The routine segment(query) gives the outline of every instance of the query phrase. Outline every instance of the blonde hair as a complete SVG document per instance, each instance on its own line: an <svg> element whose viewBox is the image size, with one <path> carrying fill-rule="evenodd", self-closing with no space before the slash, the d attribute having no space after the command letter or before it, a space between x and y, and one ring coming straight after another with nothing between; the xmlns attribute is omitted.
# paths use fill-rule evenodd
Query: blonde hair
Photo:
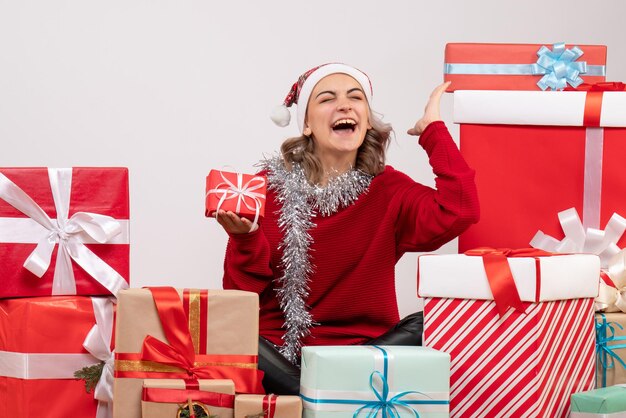
<svg viewBox="0 0 626 418"><path fill-rule="evenodd" d="M374 176L382 172L385 167L386 151L388 147L392 130L391 124L386 123L374 112L370 110L369 120L372 128L368 130L362 144L357 151L356 163L354 168L370 175ZM285 140L281 146L281 153L287 169L291 170L293 164L297 163L301 165L310 183L319 185L325 174L320 160L315 154L315 143L313 137L302 135Z"/></svg>

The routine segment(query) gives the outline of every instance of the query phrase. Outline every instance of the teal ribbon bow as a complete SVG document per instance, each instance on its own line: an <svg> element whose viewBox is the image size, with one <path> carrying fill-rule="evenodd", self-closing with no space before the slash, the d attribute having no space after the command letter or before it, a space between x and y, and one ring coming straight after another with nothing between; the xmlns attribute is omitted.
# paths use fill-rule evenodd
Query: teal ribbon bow
<svg viewBox="0 0 626 418"><path fill-rule="evenodd" d="M537 62L533 66L533 75L544 75L536 84L543 90L551 88L553 90L563 90L569 83L572 87L576 87L583 83L583 79L578 75L587 73L587 65L586 61L574 62L583 55L583 51L579 47L575 46L570 49L565 47L565 43L555 43L552 50L543 45L537 52L538 58Z"/></svg>
<svg viewBox="0 0 626 418"><path fill-rule="evenodd" d="M369 385L376 397L376 400L341 399L327 399L311 398L302 394L300 395L303 400L314 404L328 404L351 405L361 405L353 414L353 418L357 418L362 412L367 412L366 418L375 418L380 412L383 418L401 418L398 408L401 408L410 411L415 418L420 418L419 412L414 409L412 405L449 405L449 400L439 400L431 399L425 400L401 399L410 394L418 394L430 397L422 392L414 391L405 391L397 394L389 399L388 366L388 355L385 349L374 345L374 347L382 352L383 356L383 372L376 370L370 374ZM380 385L376 385L375 381L380 381Z"/></svg>
<svg viewBox="0 0 626 418"><path fill-rule="evenodd" d="M602 387L606 387L606 371L615 367L615 360L626 369L626 362L617 355L613 350L624 348L626 348L626 344L613 344L609 346L609 343L625 341L626 343L626 336L618 337L615 336L615 325L621 330L624 328L619 324L614 322L607 322L604 314L600 314L602 319L601 322L596 319L596 354L599 360L597 364L597 368L601 365L603 369L602 378Z"/></svg>
<svg viewBox="0 0 626 418"><path fill-rule="evenodd" d="M362 411L369 409L367 418L375 418L380 411L383 418L401 418L396 407L403 407L413 412L415 418L419 418L419 414L414 408L410 406L409 401L400 400L405 396L412 393L421 393L414 391L407 391L399 393L395 396L389 399L388 370L388 356L386 351L381 347L374 345L373 347L379 349L383 355L383 373L376 371L372 372L370 376L369 383L370 387L376 396L377 401L369 401L355 411L352 418L357 418ZM379 378L382 384L382 391L378 390L374 383L375 377Z"/></svg>

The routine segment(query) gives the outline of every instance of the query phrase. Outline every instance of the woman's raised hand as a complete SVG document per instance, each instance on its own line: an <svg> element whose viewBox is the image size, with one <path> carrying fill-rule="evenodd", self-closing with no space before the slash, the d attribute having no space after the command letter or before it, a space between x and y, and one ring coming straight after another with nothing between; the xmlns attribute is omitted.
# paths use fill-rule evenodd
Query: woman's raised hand
<svg viewBox="0 0 626 418"><path fill-rule="evenodd" d="M254 225L254 227L252 230L252 222L246 218L240 217L232 211L227 212L223 210L218 210L216 217L217 222L222 226L227 233L238 234L242 234L252 232L258 228L258 225Z"/></svg>
<svg viewBox="0 0 626 418"><path fill-rule="evenodd" d="M406 131L410 135L418 136L422 134L426 127L432 122L441 120L440 113L440 100L442 95L450 84L452 82L445 82L436 87L431 94L425 107L423 116L415 123L414 127Z"/></svg>

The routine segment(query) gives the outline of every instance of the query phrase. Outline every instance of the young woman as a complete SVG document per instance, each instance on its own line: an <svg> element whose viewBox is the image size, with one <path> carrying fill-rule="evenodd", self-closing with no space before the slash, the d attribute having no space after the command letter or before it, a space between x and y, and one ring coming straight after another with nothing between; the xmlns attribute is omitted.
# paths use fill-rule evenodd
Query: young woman
<svg viewBox="0 0 626 418"><path fill-rule="evenodd" d="M267 176L269 185L264 219L257 229L251 231L251 222L231 212L220 211L216 218L230 236L225 258L224 288L252 291L260 295L260 337L259 367L267 373L263 383L267 391L284 394L298 392L299 378L298 364L300 348L306 345L338 345L375 343L396 344L421 344L421 313L414 314L399 322L395 288L395 264L405 252L432 251L454 238L479 219L479 209L473 171L464 161L439 115L440 98L447 85L440 85L433 91L422 116L408 134L420 137L419 143L427 153L436 178L436 189L417 183L401 172L385 164L385 152L389 143L391 128L372 111L372 91L369 78L358 69L342 64L326 64L305 72L293 86L281 111L272 118L283 127L289 123L287 107L297 103L297 120L302 135L284 142L279 156L264 162L263 174Z"/></svg>

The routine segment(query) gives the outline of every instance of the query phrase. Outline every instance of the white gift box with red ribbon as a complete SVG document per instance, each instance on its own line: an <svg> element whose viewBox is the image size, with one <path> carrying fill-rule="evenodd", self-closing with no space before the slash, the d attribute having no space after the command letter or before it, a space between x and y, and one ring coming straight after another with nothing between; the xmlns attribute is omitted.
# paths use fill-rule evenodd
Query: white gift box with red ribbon
<svg viewBox="0 0 626 418"><path fill-rule="evenodd" d="M621 132L626 125L626 94L622 83L602 83L595 86L587 87L588 91L543 92L529 91L455 91L454 96L454 118L456 123L487 125L520 125L521 130L525 126L565 127L580 127L584 132L584 177L582 187L582 206L577 201L563 202L565 206L554 214L554 219L558 218L564 238L558 239L543 232L539 223L534 234L529 235L525 244L551 252L596 254L600 256L603 268L614 272L602 279L598 308L613 310L620 285L612 279L617 277L615 263L611 261L620 251L619 243L626 228L626 220L618 213L613 213L607 221L608 216L603 208L603 194L617 194L619 190L602 188L608 174L603 169L603 163L606 158L605 139L606 129L618 128ZM470 232L476 235L469 240L476 240L481 232ZM526 187L531 188L543 186L531 183ZM532 211L527 211L524 216L533 217ZM606 223L601 225L601 213ZM574 206L578 206L581 210L580 215ZM559 160L555 158L553 164L559 164ZM547 184L553 179L545 178ZM464 137L462 128L462 150ZM502 141L509 140L503 136ZM528 159L533 157L519 156ZM579 181L573 178L569 181ZM503 172L504 177L509 173Z"/></svg>

